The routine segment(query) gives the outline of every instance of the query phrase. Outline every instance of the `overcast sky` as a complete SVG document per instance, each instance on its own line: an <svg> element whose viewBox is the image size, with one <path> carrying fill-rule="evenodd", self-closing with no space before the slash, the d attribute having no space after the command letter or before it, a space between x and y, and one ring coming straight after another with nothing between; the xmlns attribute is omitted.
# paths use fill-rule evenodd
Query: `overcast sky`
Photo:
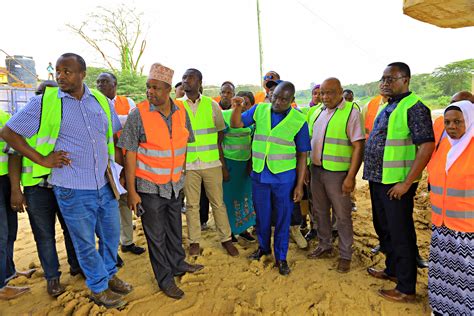
<svg viewBox="0 0 474 316"><path fill-rule="evenodd" d="M326 0L260 0L261 22L264 57L263 71L274 70L280 73L282 79L292 81L298 90L309 88L311 82L320 82L330 76L338 77L343 84L368 82L378 80L385 66L390 62L401 61L408 63L414 73L425 73L451 62L474 57L474 28L444 29L415 20L402 13L403 0ZM260 80L256 0L155 0L131 1L89 0L71 1L63 0L37 1L27 0L20 3L11 1L2 4L2 23L3 27L0 33L0 48L10 54L33 56L38 74L44 79L47 75L46 68L49 61L55 62L58 56L65 52L74 52L83 56L89 65L105 66L98 55L80 38L65 27L66 23L79 24L98 4L110 8L124 3L144 13L146 20L150 25L147 37L147 46L143 59L146 73L153 62L159 62L175 70L174 83L179 81L185 69L192 67L200 69L204 76L204 84L219 84L228 79L237 84L258 84ZM0 66L4 63L4 54L0 52Z"/></svg>

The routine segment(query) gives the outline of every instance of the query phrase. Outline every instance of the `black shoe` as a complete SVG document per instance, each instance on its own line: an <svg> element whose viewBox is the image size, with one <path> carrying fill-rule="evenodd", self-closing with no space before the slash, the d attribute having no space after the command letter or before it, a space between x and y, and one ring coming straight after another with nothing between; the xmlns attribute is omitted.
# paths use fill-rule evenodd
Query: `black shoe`
<svg viewBox="0 0 474 316"><path fill-rule="evenodd" d="M167 296L176 299L180 299L184 296L184 292L179 288L177 286L175 283L172 283L166 287L161 289Z"/></svg>
<svg viewBox="0 0 474 316"><path fill-rule="evenodd" d="M60 282L59 278L53 278L55 279L47 280L47 290L48 294L54 297L56 297L60 295L66 291L65 287L64 286L60 284Z"/></svg>
<svg viewBox="0 0 474 316"><path fill-rule="evenodd" d="M277 260L275 266L278 267L280 275L288 275L290 272L291 271L286 260L280 260L282 261Z"/></svg>
<svg viewBox="0 0 474 316"><path fill-rule="evenodd" d="M69 272L71 276L81 275L84 279L86 278L81 268L75 269L70 268L70 271Z"/></svg>
<svg viewBox="0 0 474 316"><path fill-rule="evenodd" d="M316 229L312 229L303 237L308 241L315 239L317 237L317 233Z"/></svg>
<svg viewBox="0 0 474 316"><path fill-rule="evenodd" d="M137 246L133 243L131 244L126 246L122 245L121 247L121 251L124 253L126 252L130 252L136 255L139 255L145 252L145 249L141 247Z"/></svg>
<svg viewBox="0 0 474 316"><path fill-rule="evenodd" d="M121 257L117 254L117 260L116 267L118 268L122 268L124 266L124 262Z"/></svg>
<svg viewBox="0 0 474 316"><path fill-rule="evenodd" d="M232 232L231 237L231 239L233 243L237 243L238 241L234 234Z"/></svg>
<svg viewBox="0 0 474 316"><path fill-rule="evenodd" d="M248 242L255 242L256 240L249 232L245 231L246 232L241 233L239 236Z"/></svg>
<svg viewBox="0 0 474 316"><path fill-rule="evenodd" d="M422 269L427 268L428 268L428 261L423 259L419 254L418 254L416 258L417 267Z"/></svg>
<svg viewBox="0 0 474 316"><path fill-rule="evenodd" d="M260 258L266 255L268 255L271 253L267 253L265 252L260 248L259 247L256 251L249 256L247 257L251 260L260 260Z"/></svg>

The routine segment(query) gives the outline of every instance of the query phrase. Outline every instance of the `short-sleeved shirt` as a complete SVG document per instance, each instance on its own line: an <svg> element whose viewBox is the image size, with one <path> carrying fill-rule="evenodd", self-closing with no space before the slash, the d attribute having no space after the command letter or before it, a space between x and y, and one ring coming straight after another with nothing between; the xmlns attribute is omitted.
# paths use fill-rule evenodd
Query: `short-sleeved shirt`
<svg viewBox="0 0 474 316"><path fill-rule="evenodd" d="M365 145L363 179L374 182L382 183L383 159L386 139L387 135L389 118L391 114L395 109L401 100L411 93L408 92L389 99L386 107L380 111L374 123L373 129ZM413 144L418 145L428 142L434 142L434 134L432 126L432 122L430 109L424 105L420 100L415 105L410 108L407 113L407 121Z"/></svg>
<svg viewBox="0 0 474 316"><path fill-rule="evenodd" d="M69 153L71 164L60 168L53 168L50 181L52 185L73 189L88 190L97 190L107 184L105 174L109 158L108 157L107 138L108 120L106 114L97 100L91 93L88 87L84 83L84 93L79 101L66 92L58 90L58 98L62 98L62 119L59 134L55 146L55 151L63 150ZM42 94L32 98L24 108L13 116L7 125L14 132L26 138L30 138L38 132L41 118ZM113 107L109 103L112 121L112 127L114 134L122 128L119 119Z"/></svg>
<svg viewBox="0 0 474 316"><path fill-rule="evenodd" d="M251 176L252 179L261 183L280 183L285 184L294 183L296 179L296 169L289 170L281 173L275 174L270 171L266 163L265 164L263 171L259 173L252 171ZM307 152L311 150L308 126L306 122L305 122L294 138L297 152ZM259 123L254 120L254 113L259 104L257 104L242 114L242 120L244 127L248 127L254 124L258 125ZM278 125L288 114L292 110L291 106L289 109L281 113L271 111L271 127L272 129Z"/></svg>
<svg viewBox="0 0 474 316"><path fill-rule="evenodd" d="M314 123L313 128L313 133L311 141L311 157L312 163L318 166L322 165L321 159L323 146L327 127L330 120L337 109L342 110L345 106L345 100L343 99L340 104L338 104L336 108L330 109L324 106L323 106L320 114ZM364 140L365 136L363 130L361 118L361 114L358 109L354 107L351 112L348 121L346 131L350 141L353 142Z"/></svg>
<svg viewBox="0 0 474 316"><path fill-rule="evenodd" d="M204 162L198 158L196 161L186 164L186 170L203 170L223 166L219 160L212 162ZM212 113L215 126L218 132L225 130L225 124L224 120L219 104L214 100L212 100ZM201 94L195 102L193 102L185 95L182 99L186 101L195 116L201 100Z"/></svg>
<svg viewBox="0 0 474 316"><path fill-rule="evenodd" d="M135 110L130 113L120 137L117 146L131 152L137 152L140 144L147 142L145 131L139 110ZM167 199L171 199L173 191L176 198L184 185L184 176L182 176L176 183L171 181L166 184L156 184L140 177L136 177L136 190L141 193L158 194L162 197ZM172 114L177 111L182 111L170 99L171 105L171 112L167 117L158 111L165 122L168 128L169 133L172 134ZM188 142L194 142L194 136L188 114L186 112L186 127L189 132ZM150 103L150 111L157 111L156 107Z"/></svg>

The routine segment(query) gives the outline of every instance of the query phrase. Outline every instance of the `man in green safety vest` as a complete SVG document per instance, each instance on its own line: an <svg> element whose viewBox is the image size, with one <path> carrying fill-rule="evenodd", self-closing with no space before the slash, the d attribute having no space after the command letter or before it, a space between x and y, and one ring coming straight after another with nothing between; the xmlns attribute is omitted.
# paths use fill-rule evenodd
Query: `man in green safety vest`
<svg viewBox="0 0 474 316"><path fill-rule="evenodd" d="M196 256L200 254L201 225L199 215L201 186L203 182L208 199L211 205L220 241L227 253L232 256L240 254L231 241L231 230L225 205L223 199L222 180L226 181L229 176L225 163L222 147L224 136L225 123L219 105L209 97L202 95L199 91L202 84L202 75L199 70L191 68L184 73L182 80L186 96L176 102L182 102L190 118L195 139L194 143L188 143L186 161L186 174L184 190L186 198L186 214L188 230L189 248L189 256Z"/></svg>
<svg viewBox="0 0 474 316"><path fill-rule="evenodd" d="M417 271L416 262L417 247L416 242L416 234L413 219L413 201L421 174L428 162L435 147L431 116L430 110L417 95L408 90L411 74L410 69L406 63L396 62L388 65L384 71L380 83L381 94L388 96L388 103L376 116L373 129L368 138L365 149L363 178L369 181L369 186L371 197L374 227L379 237L381 246L386 252L386 267L383 271L370 267L367 272L375 278L392 280L397 283L396 288L388 290L384 289L379 290L379 294L388 300L402 302L411 302L415 300Z"/></svg>
<svg viewBox="0 0 474 316"><path fill-rule="evenodd" d="M283 81L276 86L272 96L272 103L261 103L254 106L249 110L242 114L242 100L234 97L235 107L231 117L231 128L238 128L247 127L254 124L256 128L252 144L252 190L257 219L257 233L259 244L258 250L251 255L249 259L258 260L263 256L271 254L271 235L272 213L276 219L274 237L274 248L276 264L281 275L287 275L291 272L286 259L288 248L290 225L294 204L302 200L307 153L310 149L309 135L305 115L290 105L294 100L295 87L291 82Z"/></svg>
<svg viewBox="0 0 474 316"><path fill-rule="evenodd" d="M317 232L319 243L316 249L307 256L311 259L317 259L332 256L332 229L330 208L337 219L337 228L339 236L339 251L340 255L337 267L338 272L345 273L349 271L352 257L353 229L351 211L352 211L350 195L355 187L355 178L361 164L365 138L362 128L359 107L355 103L346 101L343 97L343 91L340 81L336 78L328 78L321 85L321 96L323 104L311 113L309 121L312 131L311 150L311 187L315 217L318 227Z"/></svg>

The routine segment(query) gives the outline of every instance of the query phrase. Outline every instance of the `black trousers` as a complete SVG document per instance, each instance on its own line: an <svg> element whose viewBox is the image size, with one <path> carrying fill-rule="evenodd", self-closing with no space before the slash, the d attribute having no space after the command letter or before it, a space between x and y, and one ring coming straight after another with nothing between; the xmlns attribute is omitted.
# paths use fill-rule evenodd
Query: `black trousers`
<svg viewBox="0 0 474 316"><path fill-rule="evenodd" d="M386 258L385 262L386 266L385 272L390 276L396 276L398 280L396 289L405 294L414 294L416 290L417 267L416 266L416 235L414 225L413 216L414 198L418 184L414 183L400 200L396 199L390 200L386 192L394 185L369 182L373 214L373 220L375 229L379 237L381 246L386 252Z"/></svg>
<svg viewBox="0 0 474 316"><path fill-rule="evenodd" d="M149 251L149 255L154 274L160 288L165 288L174 281L174 275L179 272L185 270L185 253L182 244L182 228L181 209L183 196L182 192L178 198L173 195L171 199L166 199L161 197L157 194L151 194L139 193L142 200L142 205L146 212L142 216L142 224L146 238Z"/></svg>

